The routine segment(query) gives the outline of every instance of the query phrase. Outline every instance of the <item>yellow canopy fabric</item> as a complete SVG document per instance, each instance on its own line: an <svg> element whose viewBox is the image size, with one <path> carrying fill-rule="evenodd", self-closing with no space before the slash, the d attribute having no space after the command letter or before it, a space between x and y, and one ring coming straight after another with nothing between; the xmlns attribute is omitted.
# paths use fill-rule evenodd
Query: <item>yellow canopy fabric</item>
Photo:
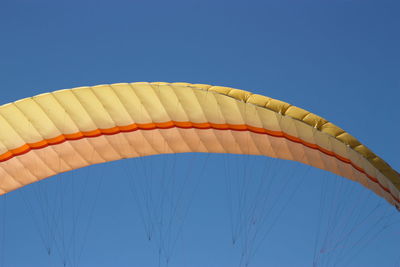
<svg viewBox="0 0 400 267"><path fill-rule="evenodd" d="M19 100L0 107L0 193L4 194L36 181L67 171L98 163L126 158L167 153L201 152L210 153L228 153L261 155L297 161L338 174L343 177L356 181L370 189L397 207L400 207L400 175L385 162L355 138L340 128L315 114L281 101L233 88L199 84L177 83L142 83L123 83L61 90Z"/></svg>

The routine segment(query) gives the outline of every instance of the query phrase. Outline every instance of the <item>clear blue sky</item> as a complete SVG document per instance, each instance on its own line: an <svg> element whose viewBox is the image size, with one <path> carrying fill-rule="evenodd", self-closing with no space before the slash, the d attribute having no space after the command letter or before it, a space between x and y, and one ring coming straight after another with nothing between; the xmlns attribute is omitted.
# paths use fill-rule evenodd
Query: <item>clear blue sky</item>
<svg viewBox="0 0 400 267"><path fill-rule="evenodd" d="M134 1L86 1L0 0L0 103L5 103L51 90L104 83L150 81L205 83L240 88L283 100L319 114L350 132L391 164L395 169L400 170L398 151L400 79L400 2L387 0L277 1L160 0ZM85 176L104 176L98 196L80 266L157 266L157 252L152 243L147 241L132 197L128 189L122 163L112 163L70 174L86 180ZM170 267L237 266L240 250L231 248L229 222L227 217L224 172L218 165L226 162L226 158L216 156L208 160L206 172L198 186L174 254L170 263ZM321 171L312 169L249 266L311 266L317 226ZM63 266L58 255L47 256L36 227L22 198L34 199L32 191L26 190L19 193L10 193L7 199L6 236L2 238L3 266ZM335 266L396 266L399 262L398 252L400 232L398 226L385 230L347 265ZM147 165L165 164L168 160L155 158L145 161ZM177 158L179 164L190 162L192 155ZM96 197L95 189L87 192L89 202ZM284 169L299 167L282 162ZM89 184L95 188L96 179L89 179ZM378 198L372 196L371 203L379 203ZM382 209L392 210L385 204Z"/></svg>

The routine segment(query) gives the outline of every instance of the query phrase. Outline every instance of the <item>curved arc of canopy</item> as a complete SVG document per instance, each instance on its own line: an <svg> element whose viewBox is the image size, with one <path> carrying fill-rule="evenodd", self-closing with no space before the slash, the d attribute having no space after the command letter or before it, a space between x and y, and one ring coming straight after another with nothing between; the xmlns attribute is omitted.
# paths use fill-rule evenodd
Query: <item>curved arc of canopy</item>
<svg viewBox="0 0 400 267"><path fill-rule="evenodd" d="M198 84L176 83L131 83L94 86L60 90L23 99L0 107L0 173L0 193L6 193L33 182L63 172L93 164L124 158L166 153L203 152L248 154L263 155L302 162L359 182L398 207L400 203L400 175L384 161L356 139L343 130L319 116L284 102L238 89Z"/></svg>

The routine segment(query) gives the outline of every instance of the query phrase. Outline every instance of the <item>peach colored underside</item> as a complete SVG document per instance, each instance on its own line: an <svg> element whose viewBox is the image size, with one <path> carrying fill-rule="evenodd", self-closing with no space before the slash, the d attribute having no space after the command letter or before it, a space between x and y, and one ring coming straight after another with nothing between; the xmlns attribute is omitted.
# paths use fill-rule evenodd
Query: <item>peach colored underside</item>
<svg viewBox="0 0 400 267"><path fill-rule="evenodd" d="M70 140L38 149L32 150L24 154L13 157L1 163L0 177L3 177L0 183L0 193L5 193L20 187L59 173L94 164L126 158L158 154L194 152L225 153L261 155L299 161L312 166L330 171L344 177L348 177L370 188L383 197L388 197L379 184L347 162L300 143L285 138L245 131L206 129L193 129L171 128L169 129L139 130L131 132L123 132L110 135L104 135L76 140Z"/></svg>

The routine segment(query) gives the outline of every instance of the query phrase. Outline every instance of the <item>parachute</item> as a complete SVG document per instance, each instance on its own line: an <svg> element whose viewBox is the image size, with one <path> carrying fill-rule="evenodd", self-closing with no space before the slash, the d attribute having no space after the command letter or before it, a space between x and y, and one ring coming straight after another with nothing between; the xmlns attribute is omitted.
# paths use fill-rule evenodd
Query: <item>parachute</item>
<svg viewBox="0 0 400 267"><path fill-rule="evenodd" d="M0 106L0 194L5 194L24 186L54 175L90 165L127 158L140 157L158 154L185 153L192 152L260 155L288 160L298 161L336 174L355 181L370 189L396 207L400 208L400 174L393 169L383 160L345 131L317 115L287 103L264 96L233 88L207 85L182 83L141 83L123 83L66 89L42 94Z"/></svg>

